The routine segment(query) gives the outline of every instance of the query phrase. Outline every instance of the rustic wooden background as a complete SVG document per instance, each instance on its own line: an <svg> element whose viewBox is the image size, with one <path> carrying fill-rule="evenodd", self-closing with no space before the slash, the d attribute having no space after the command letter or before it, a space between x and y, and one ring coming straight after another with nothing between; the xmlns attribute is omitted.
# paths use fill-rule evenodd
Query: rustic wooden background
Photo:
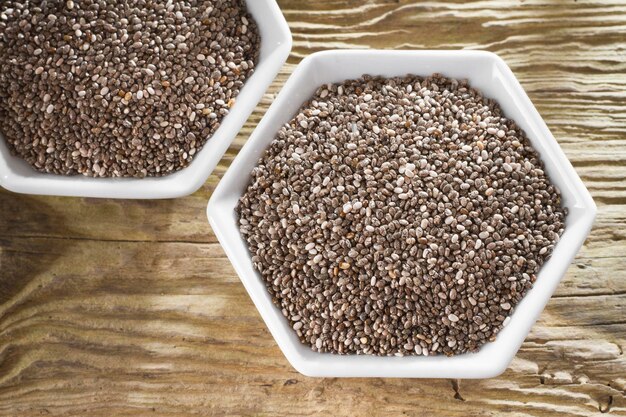
<svg viewBox="0 0 626 417"><path fill-rule="evenodd" d="M191 416L195 415L292 416L318 415L346 416L402 415L407 416L592 416L608 414L626 416L626 256L626 1L561 0L424 2L397 0L344 1L332 0L279 1L294 34L294 51L282 72L207 184L191 197L168 201L122 201L29 196L0 191L0 416ZM326 48L403 48L486 49L498 53L510 65L595 198L600 210L593 232L509 369L499 378L480 381L385 379L310 379L296 373L281 354L219 246L205 218L205 207L214 187L297 62L311 52Z"/></svg>

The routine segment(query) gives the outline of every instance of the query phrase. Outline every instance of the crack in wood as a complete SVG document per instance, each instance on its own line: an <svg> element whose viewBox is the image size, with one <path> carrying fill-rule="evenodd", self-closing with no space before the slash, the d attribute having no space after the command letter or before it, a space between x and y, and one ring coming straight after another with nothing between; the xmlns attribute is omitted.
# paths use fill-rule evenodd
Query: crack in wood
<svg viewBox="0 0 626 417"><path fill-rule="evenodd" d="M22 239L26 240L31 239L43 239L71 241L78 241L112 243L128 243L135 244L133 243L143 244L147 243L162 244L184 244L197 245L216 244L218 239L212 240L200 240L196 241L184 240L162 240L154 239L156 240L144 239L120 239L94 238L74 236L54 236L38 235L6 236L0 235L0 239Z"/></svg>
<svg viewBox="0 0 626 417"><path fill-rule="evenodd" d="M621 291L606 291L602 292L602 291L591 293L567 294L555 294L551 297L557 299L580 298L588 297L611 296L619 296L626 295L626 290Z"/></svg>
<svg viewBox="0 0 626 417"><path fill-rule="evenodd" d="M460 380L456 379L451 379L450 381L453 389L454 391L454 399L461 401L466 401L460 392Z"/></svg>
<svg viewBox="0 0 626 417"><path fill-rule="evenodd" d="M615 398L611 395L609 395L606 404L601 404L600 402L598 407L600 412L603 413L608 413L611 409L614 399Z"/></svg>

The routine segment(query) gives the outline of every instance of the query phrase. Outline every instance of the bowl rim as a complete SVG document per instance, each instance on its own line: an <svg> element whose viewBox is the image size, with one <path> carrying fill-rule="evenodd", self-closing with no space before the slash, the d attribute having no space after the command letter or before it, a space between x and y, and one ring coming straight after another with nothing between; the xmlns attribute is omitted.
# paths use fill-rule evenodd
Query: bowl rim
<svg viewBox="0 0 626 417"><path fill-rule="evenodd" d="M207 205L207 218L215 234L276 342L291 365L303 375L321 377L410 377L485 378L497 376L503 372L511 361L559 283L590 230L596 215L597 208L591 196L527 95L506 63L496 54L486 51L463 50L459 51L439 50L401 51L389 50L332 50L314 53L301 61L227 171L214 191ZM268 144L262 141L270 119L278 112L294 114L288 110L298 111L286 99L286 95L296 90L301 83L306 81L304 74L309 69L343 56L355 59L366 56L382 59L390 58L409 59L417 57L424 59L448 57L453 55L465 59L482 59L497 67L513 90L517 100L516 106L526 112L538 129L540 137L532 141L544 141L552 153L549 157L559 170L559 176L567 175L570 186L568 192L574 191L576 208L580 217L575 226L566 227L567 243L562 239L555 249L555 255L559 249L560 260L554 257L549 261L558 262L559 270L554 276L545 277L541 283L528 292L511 317L511 322L498 335L496 341L485 344L478 352L448 358L444 356L418 357L414 356L388 357L331 354L314 352L300 342L293 331L285 325L287 321L278 308L274 306L263 281L257 271L250 275L251 256L246 247L246 257L242 259L241 254L235 250L232 241L238 239L243 241L236 224L233 229L231 222L233 213L229 213L233 193L239 198L243 192L233 189L233 182L244 173L248 176L251 169L247 160L254 154L258 154L257 144L261 144L264 150ZM531 312L528 317L517 319L515 333L504 344L502 335L508 332L522 305ZM528 299L534 300L534 304L527 302L523 304Z"/></svg>
<svg viewBox="0 0 626 417"><path fill-rule="evenodd" d="M260 61L252 75L245 82L232 109L188 166L174 173L162 177L130 178L102 178L86 177L81 175L67 176L44 173L35 170L19 157L12 155L4 139L0 136L0 186L12 192L28 194L123 199L151 199L176 198L192 194L204 184L239 133L244 124L272 83L290 54L293 42L292 35L286 20L276 0L246 0L250 12L259 26L263 25L278 41L268 44L261 37L261 48L270 48ZM17 166L22 173L15 170L12 166ZM263 10L262 18L257 10ZM256 14L251 8L257 9Z"/></svg>

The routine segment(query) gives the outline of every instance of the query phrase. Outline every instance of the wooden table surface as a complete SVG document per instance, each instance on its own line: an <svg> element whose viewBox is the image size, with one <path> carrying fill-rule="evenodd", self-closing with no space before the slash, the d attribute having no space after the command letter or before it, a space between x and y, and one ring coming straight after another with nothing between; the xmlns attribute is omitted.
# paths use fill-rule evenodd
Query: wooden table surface
<svg viewBox="0 0 626 417"><path fill-rule="evenodd" d="M279 1L294 34L294 48L289 61L209 181L198 192L186 198L162 201L123 201L29 196L0 191L0 416L209 416L304 416L311 415L348 416L590 416L610 414L626 416L626 141L626 1L545 0L456 2L388 0L352 1L324 0ZM354 48L485 49L498 53L510 65L597 202L600 211L592 233L510 367L502 376L490 380L314 379L297 374L281 354L207 224L204 211L211 192L289 74L302 57L319 49Z"/></svg>

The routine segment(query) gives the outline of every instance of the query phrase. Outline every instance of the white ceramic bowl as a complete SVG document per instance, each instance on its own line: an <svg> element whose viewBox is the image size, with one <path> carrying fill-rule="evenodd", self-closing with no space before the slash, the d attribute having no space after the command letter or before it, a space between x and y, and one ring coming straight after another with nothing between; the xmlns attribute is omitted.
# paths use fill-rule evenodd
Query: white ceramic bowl
<svg viewBox="0 0 626 417"><path fill-rule="evenodd" d="M301 373L310 376L339 377L406 377L483 378L496 376L505 370L553 293L591 228L596 212L596 207L590 195L508 66L497 56L489 52L473 51L356 51L323 51L308 57L301 62L217 187L208 205L208 218L213 229L263 318L290 363ZM317 353L301 343L278 308L274 306L262 280L253 267L247 247L238 230L238 224L234 209L250 179L249 174L281 125L294 116L301 105L320 85L358 77L365 73L373 75L398 76L409 74L428 75L434 72L457 78L466 78L486 95L497 100L508 117L513 119L524 129L534 146L540 153L551 179L561 190L565 204L569 209L565 231L551 258L541 269L534 287L518 305L508 324L498 335L496 341L484 345L479 352L452 357L438 356L381 357Z"/></svg>
<svg viewBox="0 0 626 417"><path fill-rule="evenodd" d="M261 37L260 60L254 73L246 82L229 114L224 118L219 128L203 147L189 166L171 175L163 177L138 179L130 178L93 178L81 176L62 176L37 172L21 159L11 155L3 138L0 137L0 186L15 192L33 194L93 197L150 199L179 197L193 193L203 184L216 166L271 83L286 60L291 50L292 40L289 28L275 0L247 0L248 9L258 24Z"/></svg>

